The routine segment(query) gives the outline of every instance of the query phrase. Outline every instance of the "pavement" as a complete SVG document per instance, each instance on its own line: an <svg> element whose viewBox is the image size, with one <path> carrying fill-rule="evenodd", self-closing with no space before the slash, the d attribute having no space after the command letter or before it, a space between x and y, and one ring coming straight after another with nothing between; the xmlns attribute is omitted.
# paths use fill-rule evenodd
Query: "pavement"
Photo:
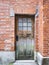
<svg viewBox="0 0 49 65"><path fill-rule="evenodd" d="M12 65L37 65L35 61L31 60L18 60Z"/></svg>

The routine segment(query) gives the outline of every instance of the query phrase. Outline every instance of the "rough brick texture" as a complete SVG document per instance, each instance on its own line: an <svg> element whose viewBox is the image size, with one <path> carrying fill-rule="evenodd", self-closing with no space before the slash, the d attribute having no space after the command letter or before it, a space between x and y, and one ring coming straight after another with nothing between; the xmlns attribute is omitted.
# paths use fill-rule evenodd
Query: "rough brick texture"
<svg viewBox="0 0 49 65"><path fill-rule="evenodd" d="M10 17L10 1L8 0L3 0L5 1L1 0L0 1L0 50L14 50L14 17Z"/></svg>
<svg viewBox="0 0 49 65"><path fill-rule="evenodd" d="M13 6L14 10L16 14L35 14L37 1L35 0L29 0L31 1L25 0L18 0L20 1L16 0L10 0L11 6Z"/></svg>
<svg viewBox="0 0 49 65"><path fill-rule="evenodd" d="M15 46L14 41L15 43L15 16L13 15L18 14L32 14L30 15L36 14L36 10L37 4L39 6L38 11L39 12L38 16L35 16L35 41L36 45L34 46L36 46L36 50L40 52L43 56L49 56L49 52L48 54L49 50L49 43L48 45L49 41L49 21L48 23L49 19L49 14L48 16L49 12L49 7L48 9L49 5L49 0L40 0L42 1L38 0L29 0L31 1L27 0L0 0L0 50L3 51L1 50L8 51L6 50L10 51L14 51Z"/></svg>
<svg viewBox="0 0 49 65"><path fill-rule="evenodd" d="M40 1L40 0L39 1L39 22L38 29L39 27L38 32L38 43L39 47L39 51L43 56L43 0Z"/></svg>
<svg viewBox="0 0 49 65"><path fill-rule="evenodd" d="M5 1L1 0L0 1L0 50L8 51L6 50L11 51L9 50L13 51L14 49L14 44L15 46L14 41L15 43L14 39L15 41L15 35L14 37L15 33L15 19L14 15L17 14L35 14L36 10L36 6L37 2L36 0L29 0L31 1L25 0L18 0L20 1L16 0L3 0ZM11 17L11 15L12 15L12 16Z"/></svg>
<svg viewBox="0 0 49 65"><path fill-rule="evenodd" d="M43 0L43 8L44 6L43 13L43 18L44 22L43 31L44 35L43 36L43 47L44 51L43 49L44 56L49 56L49 0Z"/></svg>
<svg viewBox="0 0 49 65"><path fill-rule="evenodd" d="M39 16L37 16L39 15L35 16L35 26L36 24L35 29L35 42L36 44L35 45L36 51L39 51L38 39L38 31L39 19L38 20Z"/></svg>
<svg viewBox="0 0 49 65"><path fill-rule="evenodd" d="M39 51L43 56L43 0L39 1L41 0L38 0L37 10L37 14L35 18L36 22L35 20L36 26L35 24L36 30L35 28L36 33L35 31L36 36L35 40L36 38L36 50Z"/></svg>

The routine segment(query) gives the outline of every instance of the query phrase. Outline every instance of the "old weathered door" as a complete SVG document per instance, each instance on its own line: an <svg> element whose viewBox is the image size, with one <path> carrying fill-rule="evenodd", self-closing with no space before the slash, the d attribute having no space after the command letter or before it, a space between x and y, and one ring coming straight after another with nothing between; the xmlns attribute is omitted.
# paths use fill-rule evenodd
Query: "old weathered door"
<svg viewBox="0 0 49 65"><path fill-rule="evenodd" d="M16 41L16 59L19 60L34 60L34 22L33 18L29 17L18 17L17 20L17 28Z"/></svg>

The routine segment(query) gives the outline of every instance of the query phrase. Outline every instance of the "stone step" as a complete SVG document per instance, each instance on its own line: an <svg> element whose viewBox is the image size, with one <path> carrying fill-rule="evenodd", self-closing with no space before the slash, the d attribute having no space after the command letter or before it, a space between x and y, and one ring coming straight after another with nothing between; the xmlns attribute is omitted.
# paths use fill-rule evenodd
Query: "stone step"
<svg viewBox="0 0 49 65"><path fill-rule="evenodd" d="M12 65L37 65L36 62L35 62L32 60L18 60Z"/></svg>

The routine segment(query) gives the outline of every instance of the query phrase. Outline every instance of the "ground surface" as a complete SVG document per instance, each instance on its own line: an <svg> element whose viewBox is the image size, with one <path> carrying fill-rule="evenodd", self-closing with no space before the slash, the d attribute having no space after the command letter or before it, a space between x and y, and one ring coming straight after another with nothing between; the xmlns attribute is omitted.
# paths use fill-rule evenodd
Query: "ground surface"
<svg viewBox="0 0 49 65"><path fill-rule="evenodd" d="M16 61L13 65L37 65L34 61L30 60L21 60L19 61L20 60Z"/></svg>
<svg viewBox="0 0 49 65"><path fill-rule="evenodd" d="M9 63L9 65L13 65L13 63Z"/></svg>

